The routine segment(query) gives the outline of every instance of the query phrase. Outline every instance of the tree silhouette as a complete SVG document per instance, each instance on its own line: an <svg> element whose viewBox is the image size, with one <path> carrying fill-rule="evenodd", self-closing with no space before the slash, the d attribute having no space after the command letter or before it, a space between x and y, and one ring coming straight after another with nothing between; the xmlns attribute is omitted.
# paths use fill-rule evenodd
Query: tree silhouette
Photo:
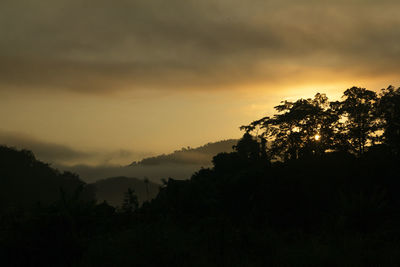
<svg viewBox="0 0 400 267"><path fill-rule="evenodd" d="M128 189L124 196L124 200L121 209L122 207L122 211L126 213L131 213L137 210L139 205L137 195L136 197L135 192L133 189L129 188Z"/></svg>
<svg viewBox="0 0 400 267"><path fill-rule="evenodd" d="M146 177L144 177L143 182L144 182L146 187L146 192L147 200L148 202L150 198L149 197L149 179Z"/></svg>
<svg viewBox="0 0 400 267"><path fill-rule="evenodd" d="M294 102L284 101L274 108L279 112L273 118L267 117L253 122L247 126L242 126L241 129L249 133L261 130L261 134L256 133L262 138L264 143L270 142L270 150L265 154L270 154L270 157L280 160L294 160L306 156L318 154L322 154L327 150L333 147L335 126L339 118L336 112L331 109L328 99L326 95L317 93L313 99L301 99Z"/></svg>
<svg viewBox="0 0 400 267"><path fill-rule="evenodd" d="M387 89L383 89L378 103L378 112L382 119L381 123L383 132L383 142L391 148L392 152L399 156L400 154L400 88L395 89L393 86L389 86Z"/></svg>
<svg viewBox="0 0 400 267"><path fill-rule="evenodd" d="M249 133L245 133L241 139L239 140L237 144L234 148L243 159L254 160L252 161L257 160L260 158L261 154L261 149L259 143L255 140L253 138Z"/></svg>
<svg viewBox="0 0 400 267"><path fill-rule="evenodd" d="M378 117L376 116L375 107L377 100L377 94L372 91L357 87L353 87L346 90L343 96L344 100L340 103L340 107L339 109L340 115L344 117L344 133L350 145L352 151L361 156L365 151L366 146L368 142L372 142L374 138L373 138L372 134L378 130Z"/></svg>

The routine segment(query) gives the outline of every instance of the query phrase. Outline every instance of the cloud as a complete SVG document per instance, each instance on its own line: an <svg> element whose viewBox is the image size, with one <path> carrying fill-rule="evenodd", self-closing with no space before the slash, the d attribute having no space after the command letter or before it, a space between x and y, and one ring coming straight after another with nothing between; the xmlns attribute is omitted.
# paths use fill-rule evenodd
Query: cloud
<svg viewBox="0 0 400 267"><path fill-rule="evenodd" d="M127 164L135 160L141 159L146 156L152 155L152 153L137 151L139 152L124 149L109 151L84 151L65 145L43 141L29 135L15 132L0 130L0 145L5 145L15 147L19 149L27 149L32 151L39 160L49 163L65 166L80 164L86 164L95 165L102 164L106 165L113 164L120 164L122 163Z"/></svg>
<svg viewBox="0 0 400 267"><path fill-rule="evenodd" d="M24 134L2 131L1 129L0 134L0 144L5 145L16 147L20 149L25 149L32 150L39 159L49 162L60 161L62 162L72 160L77 160L85 158L92 156L90 153L79 151L71 148L67 146L53 143L43 142Z"/></svg>
<svg viewBox="0 0 400 267"><path fill-rule="evenodd" d="M92 0L81 1L75 0L42 1L24 0L4 0L0 5L0 28L2 35L0 42L0 90L18 89L67 90L90 93L107 93L123 90L142 90L147 89L170 90L184 90L191 89L208 90L239 87L253 83L278 83L289 78L296 80L315 78L337 78L337 72L347 76L364 76L397 75L400 69L399 61L400 21L398 14L400 3L386 0L380 1L343 0L331 1L299 0L246 1L236 0L200 0L148 0L120 1Z"/></svg>

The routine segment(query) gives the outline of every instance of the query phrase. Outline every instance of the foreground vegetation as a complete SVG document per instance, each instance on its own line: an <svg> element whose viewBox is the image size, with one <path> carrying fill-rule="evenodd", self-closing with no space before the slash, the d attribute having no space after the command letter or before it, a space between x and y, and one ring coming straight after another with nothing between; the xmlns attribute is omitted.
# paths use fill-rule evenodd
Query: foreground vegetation
<svg viewBox="0 0 400 267"><path fill-rule="evenodd" d="M55 172L47 165L36 161L31 153L2 147L1 152L1 188L15 188L14 194L2 195L0 230L0 257L10 266L258 266L398 266L400 262L400 150L400 89L389 87L380 94L360 88L353 87L345 91L342 101L329 102L325 95L319 94L313 99L302 99L295 102L285 102L276 107L278 114L273 117L265 117L241 128L246 132L231 152L214 156L212 168L199 170L188 180L167 179L156 198L140 206L133 190L126 192L123 206L115 208L105 203L96 203L94 192L72 174ZM38 198L36 192L53 192L56 187L63 188L57 196L52 195L47 198ZM11 179L23 179L18 188L9 186ZM24 187L29 182L45 189L38 189L33 186ZM46 183L52 178L52 188ZM9 160L11 154L18 155Z"/></svg>

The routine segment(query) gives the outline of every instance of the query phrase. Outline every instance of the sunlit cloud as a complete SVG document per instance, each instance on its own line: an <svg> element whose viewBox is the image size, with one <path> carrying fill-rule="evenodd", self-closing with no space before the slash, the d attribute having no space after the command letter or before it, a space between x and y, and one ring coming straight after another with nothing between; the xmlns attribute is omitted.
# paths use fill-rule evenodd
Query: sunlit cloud
<svg viewBox="0 0 400 267"><path fill-rule="evenodd" d="M2 37L0 41L0 90L16 89L23 90L65 90L89 93L108 93L123 90L225 90L240 89L252 84L266 84L271 88L298 82L303 83L316 79L328 83L341 76L345 79L360 77L372 78L398 74L400 66L398 59L400 35L400 20L396 11L400 7L398 1L320 1L308 0L292 1L286 0L274 1L183 1L179 0L123 1L43 1L39 4L31 0L19 1L4 0L1 5L0 13Z"/></svg>

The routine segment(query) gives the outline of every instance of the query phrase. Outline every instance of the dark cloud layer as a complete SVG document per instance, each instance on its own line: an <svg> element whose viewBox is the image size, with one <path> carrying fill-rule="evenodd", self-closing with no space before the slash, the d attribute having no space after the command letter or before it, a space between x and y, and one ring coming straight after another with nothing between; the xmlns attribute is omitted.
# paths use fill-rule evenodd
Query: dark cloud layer
<svg viewBox="0 0 400 267"><path fill-rule="evenodd" d="M185 88L214 89L251 83L280 81L288 76L298 79L307 78L317 71L333 75L339 70L348 75L396 75L400 69L400 19L398 15L400 5L399 1L345 0L330 1L300 0L293 1L285 0L262 1L224 0L119 0L115 1L101 0L45 0L41 1L27 0L2 0L0 6L0 90L24 88L64 89L89 92L101 92L122 89L180 89Z"/></svg>

